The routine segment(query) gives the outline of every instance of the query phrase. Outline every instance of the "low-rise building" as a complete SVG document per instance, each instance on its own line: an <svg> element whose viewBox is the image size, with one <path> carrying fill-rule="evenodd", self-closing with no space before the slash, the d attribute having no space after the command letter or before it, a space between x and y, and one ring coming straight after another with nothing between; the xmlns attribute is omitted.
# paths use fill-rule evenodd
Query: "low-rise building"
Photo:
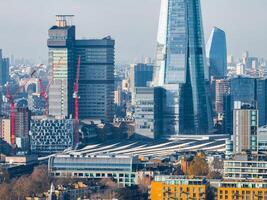
<svg viewBox="0 0 267 200"><path fill-rule="evenodd" d="M202 199L204 200L208 198L207 196L207 192L209 187L209 183L203 178L199 178L187 179L186 177L172 176L156 176L154 180L151 184L150 193L150 199L153 200L177 199L184 200L193 199L200 200L198 199Z"/></svg>
<svg viewBox="0 0 267 200"><path fill-rule="evenodd" d="M67 186L59 185L55 187L54 187L52 183L50 190L39 195L30 197L26 197L25 200L69 200L74 200L84 198L89 198L91 191L93 188L94 187L90 187L85 184L81 182L80 182L69 185L65 185Z"/></svg>
<svg viewBox="0 0 267 200"><path fill-rule="evenodd" d="M259 155L250 155L246 153L242 153L244 154L239 154L235 155L233 159L224 161L224 179L230 180L234 180L238 181L245 180L243 181L252 180L250 181L260 180L267 181L267 161L265 160L259 160Z"/></svg>
<svg viewBox="0 0 267 200"><path fill-rule="evenodd" d="M217 189L217 194L215 197L216 200L234 200L238 199L247 200L262 199L267 199L267 183L261 182L249 182L244 181L240 182L223 182L219 183L219 187Z"/></svg>
<svg viewBox="0 0 267 200"><path fill-rule="evenodd" d="M33 153L40 154L49 154L54 153L61 152L68 148L73 147L74 143L74 141L75 123L73 119L58 119L51 118L47 119L35 119L31 120L30 136L30 140L31 150Z"/></svg>
<svg viewBox="0 0 267 200"><path fill-rule="evenodd" d="M60 154L50 157L48 164L48 168L50 175L57 177L69 177L76 178L95 179L110 178L115 180L120 185L126 186L130 186L137 183L136 177L137 177L136 173L138 170L138 157L135 157L123 155L85 155L79 153L75 154Z"/></svg>

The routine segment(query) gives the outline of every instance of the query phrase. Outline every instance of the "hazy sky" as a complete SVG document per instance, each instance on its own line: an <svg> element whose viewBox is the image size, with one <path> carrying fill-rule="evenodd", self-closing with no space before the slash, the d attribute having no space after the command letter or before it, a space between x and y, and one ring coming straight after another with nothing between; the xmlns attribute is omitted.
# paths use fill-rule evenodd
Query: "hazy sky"
<svg viewBox="0 0 267 200"><path fill-rule="evenodd" d="M76 26L77 36L81 38L96 38L111 35L116 41L116 61L132 61L143 56L154 56L155 47L160 5L160 0L0 0L0 48L4 49L4 54L8 56L12 53L17 57L23 57L33 59L47 59L47 49L46 44L48 28L54 24L56 14L75 14L74 22ZM226 31L228 42L228 53L237 56L241 55L243 50L248 50L254 55L267 58L267 21L267 0L202 0L202 7L205 35L207 39L213 26L217 26Z"/></svg>

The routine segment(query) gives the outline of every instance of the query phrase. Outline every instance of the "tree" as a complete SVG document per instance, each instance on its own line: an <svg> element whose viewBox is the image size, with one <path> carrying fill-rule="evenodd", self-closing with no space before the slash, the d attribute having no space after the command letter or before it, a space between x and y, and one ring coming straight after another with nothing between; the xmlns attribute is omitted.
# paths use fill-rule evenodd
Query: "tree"
<svg viewBox="0 0 267 200"><path fill-rule="evenodd" d="M1 200L9 200L11 199L10 195L11 191L10 185L6 183L2 183L4 184L0 184L0 194Z"/></svg>
<svg viewBox="0 0 267 200"><path fill-rule="evenodd" d="M198 156L195 156L192 162L191 162L187 171L187 175L196 176L207 176L209 172L209 168L207 163L205 159L205 157L197 155Z"/></svg>
<svg viewBox="0 0 267 200"><path fill-rule="evenodd" d="M222 174L218 171L210 171L208 175L208 178L211 179L221 179L222 178Z"/></svg>

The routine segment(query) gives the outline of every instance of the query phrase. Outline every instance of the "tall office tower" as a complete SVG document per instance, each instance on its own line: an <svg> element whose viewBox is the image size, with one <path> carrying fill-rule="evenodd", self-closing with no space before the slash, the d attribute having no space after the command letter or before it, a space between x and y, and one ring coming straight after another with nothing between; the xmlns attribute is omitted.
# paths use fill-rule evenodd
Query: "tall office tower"
<svg viewBox="0 0 267 200"><path fill-rule="evenodd" d="M2 49L0 49L0 86L2 86L6 84L9 80L9 58L3 58L2 51Z"/></svg>
<svg viewBox="0 0 267 200"><path fill-rule="evenodd" d="M210 132L212 124L210 94L209 96L208 83L209 78L208 69L206 65L206 59L203 32L201 10L199 0L162 0L157 43L157 53L156 68L154 78L154 86L162 87L166 89L166 109L163 113L164 121L164 134L168 135L189 134L206 134Z"/></svg>
<svg viewBox="0 0 267 200"><path fill-rule="evenodd" d="M76 57L81 56L80 70L79 93L80 98L79 103L79 117L82 119L99 119L108 121L112 121L114 116L114 92L115 88L114 83L114 49L115 41L109 37L106 37L102 39L86 40L76 40L75 45Z"/></svg>
<svg viewBox="0 0 267 200"><path fill-rule="evenodd" d="M31 114L28 108L17 108L15 114L15 130L16 142L17 146L23 150L27 151L29 148L29 138L30 124Z"/></svg>
<svg viewBox="0 0 267 200"><path fill-rule="evenodd" d="M215 82L215 111L218 113L224 113L224 96L228 93L229 89L229 80L225 79L216 79Z"/></svg>
<svg viewBox="0 0 267 200"><path fill-rule="evenodd" d="M245 104L236 101L235 103L234 112L233 125L234 123L234 138L233 136L234 153L240 153L243 151L257 151L257 139L258 117L258 111L253 105Z"/></svg>
<svg viewBox="0 0 267 200"><path fill-rule="evenodd" d="M52 82L49 91L49 115L60 117L62 118L67 117L73 114L73 87L75 76L76 69L75 66L76 62L74 53L75 37L75 26L71 25L70 20L72 16L66 15L57 15L56 25L50 28L48 33L49 37L47 44L49 48L49 64L52 69L53 73Z"/></svg>
<svg viewBox="0 0 267 200"><path fill-rule="evenodd" d="M151 139L156 139L160 137L162 133L162 124L163 126L162 119L162 115L164 103L164 95L165 93L163 88L158 87L152 88L154 87L137 87L135 90L136 93L135 104L136 105L135 110L134 116L135 120L135 133L137 137Z"/></svg>
<svg viewBox="0 0 267 200"><path fill-rule="evenodd" d="M262 126L267 125L267 78L258 78L257 80L256 97L257 107L259 114L259 126Z"/></svg>
<svg viewBox="0 0 267 200"><path fill-rule="evenodd" d="M227 74L227 53L226 40L226 36L224 31L216 27L215 26L212 30L211 34L206 46L206 54L208 59L210 75L211 77L220 78L225 77Z"/></svg>
<svg viewBox="0 0 267 200"><path fill-rule="evenodd" d="M255 104L256 100L256 78L238 76L231 79L230 80L230 92L228 97L225 97L224 105L224 109L225 115L224 114L225 126L227 130L225 133L233 134L233 118L234 102L236 101L240 101L243 103L251 104Z"/></svg>
<svg viewBox="0 0 267 200"><path fill-rule="evenodd" d="M15 114L15 133L16 137L28 137L29 135L30 124L31 114L28 108L17 108Z"/></svg>
<svg viewBox="0 0 267 200"><path fill-rule="evenodd" d="M151 82L153 78L153 66L154 65L138 63L140 64L132 64L130 67L130 90L132 94L132 102L133 106L135 102L135 88L138 87L147 87L150 81Z"/></svg>

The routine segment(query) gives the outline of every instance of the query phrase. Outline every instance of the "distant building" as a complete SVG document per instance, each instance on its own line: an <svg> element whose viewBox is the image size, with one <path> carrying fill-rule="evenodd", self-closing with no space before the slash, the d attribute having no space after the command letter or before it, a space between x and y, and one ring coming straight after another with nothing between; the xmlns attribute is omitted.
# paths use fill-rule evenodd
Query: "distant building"
<svg viewBox="0 0 267 200"><path fill-rule="evenodd" d="M164 103L164 99L165 91L163 88L157 87L156 88L150 87L136 87L135 90L136 97L135 100L135 111L134 115L135 121L135 132L137 137L141 137L149 139L156 139L160 137L163 133L163 126L162 128L163 121L163 117L162 115Z"/></svg>
<svg viewBox="0 0 267 200"><path fill-rule="evenodd" d="M30 125L31 113L29 109L27 108L16 108L15 115L15 129L16 143L18 147L24 150L28 150L29 148L29 137Z"/></svg>
<svg viewBox="0 0 267 200"><path fill-rule="evenodd" d="M200 178L196 178L188 179L186 177L170 176L155 176L155 177L154 181L152 181L150 189L150 199L153 200L177 199L207 199L209 183L204 179Z"/></svg>
<svg viewBox="0 0 267 200"><path fill-rule="evenodd" d="M40 154L48 154L60 152L64 151L65 149L73 147L74 143L74 120L70 119L60 119L62 120L54 119L33 119L31 120L30 131L30 140L31 150L33 153Z"/></svg>
<svg viewBox="0 0 267 200"><path fill-rule="evenodd" d="M11 144L11 124L10 119L2 118L0 120L0 137L9 144Z"/></svg>
<svg viewBox="0 0 267 200"><path fill-rule="evenodd" d="M81 182L79 182L69 185L62 185L54 186L52 182L50 189L42 194L34 196L35 197L26 197L25 200L69 200L89 198L92 188L85 184Z"/></svg>
<svg viewBox="0 0 267 200"><path fill-rule="evenodd" d="M212 30L211 34L206 46L206 55L208 60L210 72L210 76L218 78L222 78L226 76L227 74L227 53L226 36L224 31L216 27L215 26Z"/></svg>
<svg viewBox="0 0 267 200"><path fill-rule="evenodd" d="M2 86L6 84L9 80L9 67L10 63L9 62L9 58L3 58L2 51L2 49L0 49L0 86Z"/></svg>
<svg viewBox="0 0 267 200"><path fill-rule="evenodd" d="M218 113L224 113L224 97L229 91L229 80L225 79L216 79L215 82L215 111Z"/></svg>
<svg viewBox="0 0 267 200"><path fill-rule="evenodd" d="M139 63L137 64L132 64L130 67L130 86L132 94L132 102L133 106L135 103L135 89L138 87L146 87L150 86L148 84L152 81L153 77L153 69L154 69L153 65L147 64Z"/></svg>
<svg viewBox="0 0 267 200"><path fill-rule="evenodd" d="M48 167L49 172L51 176L58 177L74 178L87 179L99 179L108 178L115 179L118 185L129 186L133 185L137 183L136 176L136 172L138 164L138 158L124 155L87 155L77 154L71 155L59 154L49 158Z"/></svg>
<svg viewBox="0 0 267 200"><path fill-rule="evenodd" d="M238 63L236 66L236 75L245 75L246 73L245 69L245 65L241 63Z"/></svg>
<svg viewBox="0 0 267 200"><path fill-rule="evenodd" d="M235 102L235 105L233 117L233 134L234 132L233 141L233 147L234 153L240 153L244 151L257 151L257 139L258 117L258 110L254 107L250 105L246 104L241 105L243 104L240 102Z"/></svg>
<svg viewBox="0 0 267 200"><path fill-rule="evenodd" d="M114 115L114 92L115 88L114 83L114 67L115 63L114 59L114 49L115 41L110 37L106 37L102 39L80 40L75 40L75 49L76 57L81 56L80 70L79 93L80 98L79 101L79 117L82 119L98 119L112 122Z"/></svg>

